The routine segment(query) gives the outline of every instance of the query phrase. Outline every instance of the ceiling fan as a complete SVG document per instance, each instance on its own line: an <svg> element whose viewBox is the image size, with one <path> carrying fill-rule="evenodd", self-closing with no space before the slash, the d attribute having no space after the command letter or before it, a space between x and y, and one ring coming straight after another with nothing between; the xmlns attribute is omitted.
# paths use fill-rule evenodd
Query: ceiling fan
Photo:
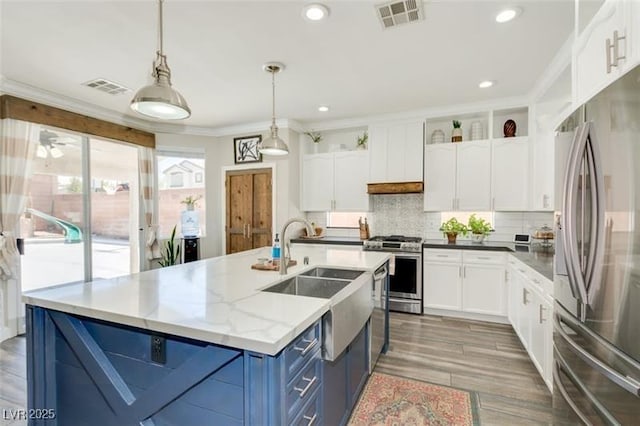
<svg viewBox="0 0 640 426"><path fill-rule="evenodd" d="M72 140L72 138L67 138L61 137L57 134L46 129L45 129L40 132L39 141L40 143L37 148L36 156L40 158L46 158L50 156L55 159L62 157L64 153L59 147L67 144L62 140Z"/></svg>

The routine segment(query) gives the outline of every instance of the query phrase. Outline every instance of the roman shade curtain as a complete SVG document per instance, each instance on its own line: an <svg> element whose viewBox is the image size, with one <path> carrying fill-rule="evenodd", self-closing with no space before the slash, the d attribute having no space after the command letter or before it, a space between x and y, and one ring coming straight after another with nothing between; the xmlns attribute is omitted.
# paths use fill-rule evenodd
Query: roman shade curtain
<svg viewBox="0 0 640 426"><path fill-rule="evenodd" d="M10 119L2 119L0 123L0 302L0 322L2 327L1 340L15 336L22 327L19 322L24 319L24 312L20 299L20 260L16 240L20 234L20 218L26 208L28 186L32 173L33 162L39 141L40 126L32 123Z"/></svg>
<svg viewBox="0 0 640 426"><path fill-rule="evenodd" d="M145 245L143 258L147 261L146 269L150 269L152 261L161 257L160 249L158 241L158 237L159 227L157 221L156 201L154 195L156 193L155 176L155 167L156 161L155 154L155 150L150 148L138 147L140 193L142 201L141 205L143 216L144 233L143 238Z"/></svg>

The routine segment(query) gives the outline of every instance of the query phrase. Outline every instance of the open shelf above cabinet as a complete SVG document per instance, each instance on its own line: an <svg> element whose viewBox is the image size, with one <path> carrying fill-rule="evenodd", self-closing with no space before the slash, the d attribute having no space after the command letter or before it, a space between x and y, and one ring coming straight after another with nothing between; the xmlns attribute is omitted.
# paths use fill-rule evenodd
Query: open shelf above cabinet
<svg viewBox="0 0 640 426"><path fill-rule="evenodd" d="M306 131L320 134L322 138L318 144L314 143L310 137L303 132L299 134L299 138L302 154L327 153L334 152L353 151L358 150L357 142L359 137L362 137L364 133L369 130L366 125L361 127L333 130L324 130L318 131L310 129Z"/></svg>
<svg viewBox="0 0 640 426"><path fill-rule="evenodd" d="M506 121L510 119L516 123L516 132L515 136L528 136L528 107L519 107L515 108L490 110L472 113L466 113L441 117L426 118L425 129L425 144L438 143L437 130L444 132L444 138L440 137L443 143L450 143L452 139L453 121L456 120L461 123L462 133L462 141L474 141L504 138L503 128Z"/></svg>

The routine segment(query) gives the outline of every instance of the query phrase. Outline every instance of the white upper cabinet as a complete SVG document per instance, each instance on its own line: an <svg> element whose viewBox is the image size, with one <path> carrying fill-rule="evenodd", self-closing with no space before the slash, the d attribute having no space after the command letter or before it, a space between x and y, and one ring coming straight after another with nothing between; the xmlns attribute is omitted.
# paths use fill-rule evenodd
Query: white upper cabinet
<svg viewBox="0 0 640 426"><path fill-rule="evenodd" d="M302 163L301 209L304 211L328 211L332 210L333 200L334 178L334 158L333 154L316 154L314 155L305 155Z"/></svg>
<svg viewBox="0 0 640 426"><path fill-rule="evenodd" d="M424 211L463 210L481 210L488 211L490 207L491 149L491 141L479 141L455 143L433 144L425 146L425 158Z"/></svg>
<svg viewBox="0 0 640 426"><path fill-rule="evenodd" d="M424 162L425 166L424 179L425 183L424 188L424 211L440 211L455 210L454 204L456 195L456 145L451 143L445 144L446 143L438 144L426 145L424 154L425 158Z"/></svg>
<svg viewBox="0 0 640 426"><path fill-rule="evenodd" d="M333 210L342 211L367 211L369 207L369 196L367 193L367 188L369 165L369 158L367 150L363 151L356 151L338 152L334 154L334 203Z"/></svg>
<svg viewBox="0 0 640 426"><path fill-rule="evenodd" d="M628 23L632 22L634 10L638 7L634 1L610 0L605 2L576 40L573 47L574 71L575 104L580 105L586 101L620 76L631 66L634 58L632 34L629 30Z"/></svg>
<svg viewBox="0 0 640 426"><path fill-rule="evenodd" d="M305 155L302 162L301 211L367 211L369 207L369 197L367 193L367 187L369 164L368 150Z"/></svg>
<svg viewBox="0 0 640 426"><path fill-rule="evenodd" d="M457 165L456 176L457 210L468 210L489 211L491 208L491 141L472 141L474 142L460 143L457 147Z"/></svg>
<svg viewBox="0 0 640 426"><path fill-rule="evenodd" d="M518 211L527 210L528 206L529 164L529 141L527 137L517 137L494 140L492 148L492 184L492 210L505 210Z"/></svg>
<svg viewBox="0 0 640 426"><path fill-rule="evenodd" d="M423 121L408 121L388 124L378 124L369 126L370 176L369 183L415 182L423 180Z"/></svg>

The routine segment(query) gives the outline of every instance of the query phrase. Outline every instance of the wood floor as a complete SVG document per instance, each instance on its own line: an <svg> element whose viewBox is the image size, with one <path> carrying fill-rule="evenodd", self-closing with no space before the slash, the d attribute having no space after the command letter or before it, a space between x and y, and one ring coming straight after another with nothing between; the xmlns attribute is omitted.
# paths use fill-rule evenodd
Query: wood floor
<svg viewBox="0 0 640 426"><path fill-rule="evenodd" d="M388 352L379 358L375 371L411 378L473 391L478 395L480 420L482 425L551 425L551 395L510 325L506 325L431 316L421 316L398 313L390 313L390 347Z"/></svg>
<svg viewBox="0 0 640 426"><path fill-rule="evenodd" d="M505 325L430 316L390 313L390 347L388 353L381 356L375 370L381 372L474 391L478 395L481 425L532 425L551 424L551 396L520 342L510 326ZM14 421L3 418L8 411L26 407L26 372L25 361L26 347L24 337L16 337L0 344L0 425L22 426L27 424L23 421Z"/></svg>
<svg viewBox="0 0 640 426"><path fill-rule="evenodd" d="M26 400L26 342L24 337L17 337L0 343L0 425L22 426L28 423L24 420L11 420L13 413L17 413L17 410L25 410L27 405Z"/></svg>

